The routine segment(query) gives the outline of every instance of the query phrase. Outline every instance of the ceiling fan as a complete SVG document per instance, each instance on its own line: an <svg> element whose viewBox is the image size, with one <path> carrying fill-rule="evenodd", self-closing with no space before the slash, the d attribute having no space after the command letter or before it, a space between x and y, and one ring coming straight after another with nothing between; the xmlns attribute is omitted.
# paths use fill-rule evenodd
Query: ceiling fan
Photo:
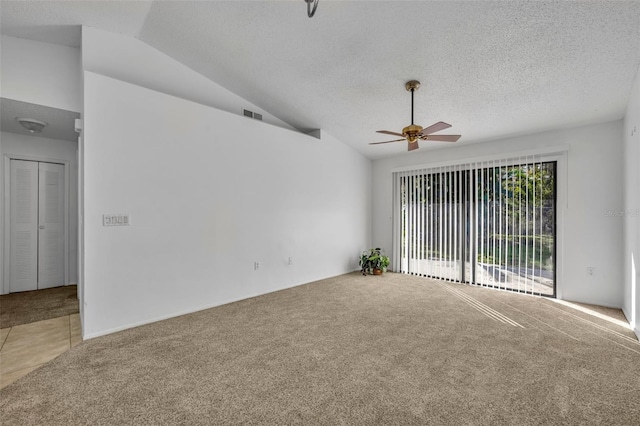
<svg viewBox="0 0 640 426"><path fill-rule="evenodd" d="M402 141L406 140L408 143L408 152L419 148L418 140L423 140L449 142L457 142L461 135L434 135L432 134L448 128L452 126L444 122L438 122L426 128L414 124L414 91L420 87L420 82L416 80L410 80L405 85L406 90L411 92L411 124L403 129L401 133L383 130L376 131L379 133L387 134L401 137L403 138L389 141L369 143L372 145L382 144Z"/></svg>

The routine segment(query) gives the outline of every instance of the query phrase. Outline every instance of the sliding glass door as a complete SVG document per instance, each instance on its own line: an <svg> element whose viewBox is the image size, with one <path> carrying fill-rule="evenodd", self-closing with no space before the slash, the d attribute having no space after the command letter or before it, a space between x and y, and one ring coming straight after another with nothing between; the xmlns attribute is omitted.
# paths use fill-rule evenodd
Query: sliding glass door
<svg viewBox="0 0 640 426"><path fill-rule="evenodd" d="M395 258L400 260L395 266L400 272L542 295L555 296L556 174L556 162L525 161L491 162L469 165L461 165L394 173L397 212Z"/></svg>

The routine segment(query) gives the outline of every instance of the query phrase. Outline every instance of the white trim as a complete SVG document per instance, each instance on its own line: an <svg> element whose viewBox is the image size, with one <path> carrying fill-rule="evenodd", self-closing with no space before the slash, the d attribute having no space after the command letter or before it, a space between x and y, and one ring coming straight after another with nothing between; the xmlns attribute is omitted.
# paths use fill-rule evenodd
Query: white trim
<svg viewBox="0 0 640 426"><path fill-rule="evenodd" d="M4 268L2 287L1 285L2 294L8 294L9 292L10 270L9 272L10 264L10 218L10 162L11 158L6 154L4 157L4 210L3 214L4 220L2 225L4 234L3 245L3 262Z"/></svg>
<svg viewBox="0 0 640 426"><path fill-rule="evenodd" d="M77 219L76 223L77 231L77 248L76 255L77 263L76 267L77 277L77 295L79 302L79 308L81 327L82 330L84 326L84 297L85 293L84 282L84 224L83 220L84 206L84 161L83 157L84 149L82 131L78 138L78 143L76 152L77 170L77 185L75 189L77 192Z"/></svg>
<svg viewBox="0 0 640 426"><path fill-rule="evenodd" d="M69 252L70 250L70 183L70 162L65 161L64 166L64 186L65 190L64 197L64 233L65 237L64 239L65 255L64 278L65 285L69 285L70 277L70 270L69 266L70 260Z"/></svg>
<svg viewBox="0 0 640 426"><path fill-rule="evenodd" d="M555 237L556 251L556 278L556 299L563 300L564 266L564 247L565 223L566 211L568 208L568 156L566 151L557 156L556 160L556 233Z"/></svg>
<svg viewBox="0 0 640 426"><path fill-rule="evenodd" d="M232 298L218 303L204 305L196 308L184 310L165 315L159 316L152 319L149 319L93 333L83 334L82 339L86 340L106 335L125 330L165 320L182 316L233 303L265 295L300 286L311 284L316 281L295 284L285 287L263 293L253 293L249 295L236 298ZM360 268L347 273L325 278L323 279L328 279L349 274L360 271Z"/></svg>
<svg viewBox="0 0 640 426"><path fill-rule="evenodd" d="M64 213L65 217L64 226L64 260L65 266L64 279L65 285L69 285L70 276L69 273L69 265L70 227L69 223L70 219L70 161L43 157L19 155L17 154L4 154L4 223L2 224L4 233L3 250L3 265L5 265L2 278L2 284L0 287L2 294L8 294L10 290L9 286L10 278L10 194L10 160L17 160L52 163L62 164L65 170L64 177L64 186L65 190L64 203Z"/></svg>
<svg viewBox="0 0 640 426"><path fill-rule="evenodd" d="M556 161L553 159L569 151L570 145L561 145L559 146L549 147L531 150L509 152L489 155L485 156L451 160L399 167L392 169L390 173L422 170L441 167L464 165L474 163L503 160L508 160L518 158L531 156L541 161Z"/></svg>

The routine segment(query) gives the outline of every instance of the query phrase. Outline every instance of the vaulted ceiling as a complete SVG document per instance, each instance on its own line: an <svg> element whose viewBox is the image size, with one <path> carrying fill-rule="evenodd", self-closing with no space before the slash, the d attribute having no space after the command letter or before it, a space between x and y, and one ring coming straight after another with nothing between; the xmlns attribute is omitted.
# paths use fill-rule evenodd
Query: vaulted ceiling
<svg viewBox="0 0 640 426"><path fill-rule="evenodd" d="M454 125L446 132L464 135L458 145L622 118L640 62L640 1L320 1L314 18L307 18L305 1L0 1L0 31L6 35L74 46L80 45L80 25L86 25L137 38L208 77L298 129L321 128L372 159L406 153L406 143L371 146L367 143L391 139L374 131L382 129L398 131L410 123L410 96L404 87L405 82L415 78L423 83L415 95L415 122L425 127L441 120ZM434 149L451 146L444 142L422 143L421 149Z"/></svg>

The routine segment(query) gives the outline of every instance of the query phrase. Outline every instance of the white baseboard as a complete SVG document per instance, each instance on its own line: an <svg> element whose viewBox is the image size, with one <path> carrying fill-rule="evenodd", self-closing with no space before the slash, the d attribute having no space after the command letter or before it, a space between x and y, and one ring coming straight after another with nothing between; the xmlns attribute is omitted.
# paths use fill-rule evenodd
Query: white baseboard
<svg viewBox="0 0 640 426"><path fill-rule="evenodd" d="M99 337L137 327L185 315L220 306L238 301L244 299L239 299L208 305L206 305L192 309L176 312L146 320L140 321L109 329L93 333L84 333L82 337L84 341L94 338Z"/></svg>
<svg viewBox="0 0 640 426"><path fill-rule="evenodd" d="M333 278L333 276L329 277L323 278L311 281L293 284L289 286L266 292L252 294L201 306L194 308L176 312L149 319L144 320L109 329L91 333L83 333L82 338L86 340L141 326L193 313L244 300L300 286L308 284L325 279ZM335 276L345 275L343 273ZM353 273L349 271L345 273Z"/></svg>

